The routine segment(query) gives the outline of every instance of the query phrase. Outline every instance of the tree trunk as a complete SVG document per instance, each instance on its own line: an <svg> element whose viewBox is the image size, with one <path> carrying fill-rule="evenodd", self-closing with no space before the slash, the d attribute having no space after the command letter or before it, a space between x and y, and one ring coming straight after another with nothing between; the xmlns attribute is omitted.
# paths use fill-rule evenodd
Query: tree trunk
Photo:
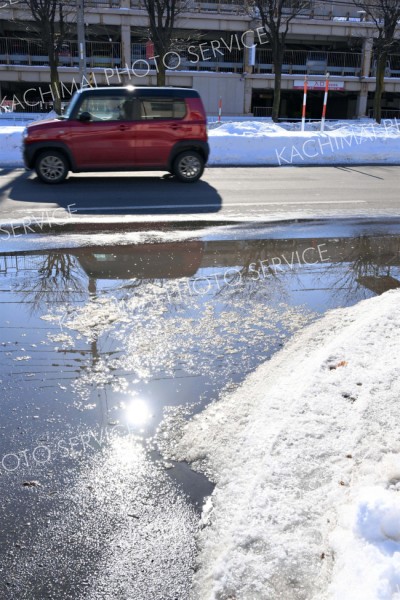
<svg viewBox="0 0 400 600"><path fill-rule="evenodd" d="M282 65L282 54L279 52L276 57L273 58L275 79L274 82L274 95L272 111L272 119L274 122L278 122L280 108L281 94Z"/></svg>
<svg viewBox="0 0 400 600"><path fill-rule="evenodd" d="M157 79L157 86L165 86L166 84L166 70L162 60L158 66Z"/></svg>
<svg viewBox="0 0 400 600"><path fill-rule="evenodd" d="M61 105L60 84L59 75L57 65L57 58L54 56L49 56L50 72L50 84L52 92L53 100L53 108L57 114L61 114Z"/></svg>
<svg viewBox="0 0 400 600"><path fill-rule="evenodd" d="M376 78L376 84L374 100L374 116L377 123L381 123L382 100L382 96L384 89L384 79L388 54L387 51L381 51L378 57L377 63Z"/></svg>

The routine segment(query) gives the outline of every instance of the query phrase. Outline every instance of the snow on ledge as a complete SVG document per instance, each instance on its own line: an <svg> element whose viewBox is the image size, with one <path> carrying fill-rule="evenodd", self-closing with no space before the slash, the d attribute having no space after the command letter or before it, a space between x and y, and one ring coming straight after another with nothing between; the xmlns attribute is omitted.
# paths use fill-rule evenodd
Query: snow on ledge
<svg viewBox="0 0 400 600"><path fill-rule="evenodd" d="M400 368L398 363L400 323L400 291L391 291L382 296L362 302L354 307L332 311L298 335L280 352L254 372L237 391L214 403L184 426L181 435L171 435L169 456L181 460L187 460L203 470L217 483L203 516L203 528L199 535L199 566L194 578L194 597L199 600L212 600L232 598L267 600L278 598L289 600L386 600L400 598L400 439L397 425L400 421Z"/></svg>

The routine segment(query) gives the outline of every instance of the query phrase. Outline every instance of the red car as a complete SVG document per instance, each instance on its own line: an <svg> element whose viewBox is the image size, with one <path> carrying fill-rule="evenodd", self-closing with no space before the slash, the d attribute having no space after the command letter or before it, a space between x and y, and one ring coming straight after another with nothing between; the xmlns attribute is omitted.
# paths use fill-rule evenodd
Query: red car
<svg viewBox="0 0 400 600"><path fill-rule="evenodd" d="M165 170L184 182L195 182L201 177L209 155L206 116L200 96L195 90L182 88L160 88L152 87L134 88L130 86L123 88L100 88L80 90L75 93L64 116L31 124L24 131L24 160L27 169L34 169L41 180L47 183L61 183L70 171L75 172L150 170Z"/></svg>

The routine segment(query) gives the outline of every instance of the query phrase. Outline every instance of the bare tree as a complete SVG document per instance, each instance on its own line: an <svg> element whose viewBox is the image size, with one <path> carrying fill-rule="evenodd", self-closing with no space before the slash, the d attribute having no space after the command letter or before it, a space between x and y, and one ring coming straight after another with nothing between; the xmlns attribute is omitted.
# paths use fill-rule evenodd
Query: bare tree
<svg viewBox="0 0 400 600"><path fill-rule="evenodd" d="M61 105L60 82L58 70L59 62L59 53L69 31L66 15L66 6L70 5L69 1L51 0L25 0L25 3L32 15L35 25L34 29L41 39L44 46L48 49L48 53L50 72L50 83L53 99L54 109L59 115L61 112Z"/></svg>
<svg viewBox="0 0 400 600"><path fill-rule="evenodd" d="M374 116L377 122L381 123L382 101L382 96L384 89L384 81L385 73L389 52L397 42L396 35L399 30L400 12L400 4L399 0L353 0L354 5L366 12L367 18L374 23L377 31L377 36L375 40L376 64L376 85L374 101Z"/></svg>
<svg viewBox="0 0 400 600"><path fill-rule="evenodd" d="M303 10L310 8L310 0L251 0L251 2L244 0L244 3L254 18L260 19L272 52L272 60L274 68L275 79L274 84L274 96L272 112L272 119L276 122L279 116L281 93L282 66L287 36L290 24Z"/></svg>
<svg viewBox="0 0 400 600"><path fill-rule="evenodd" d="M157 74L157 86L164 86L166 79L166 72L169 63L173 58L173 52L177 51L178 45L174 35L174 29L178 15L188 6L188 0L143 0L144 5L149 17L149 35L150 39L154 45L154 54L156 58Z"/></svg>

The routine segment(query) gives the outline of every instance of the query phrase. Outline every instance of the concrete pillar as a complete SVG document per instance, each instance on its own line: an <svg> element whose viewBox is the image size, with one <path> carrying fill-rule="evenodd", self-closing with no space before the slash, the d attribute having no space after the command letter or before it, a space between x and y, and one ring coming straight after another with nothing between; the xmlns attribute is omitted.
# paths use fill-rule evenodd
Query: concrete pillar
<svg viewBox="0 0 400 600"><path fill-rule="evenodd" d="M248 73L252 73L254 69L255 53L254 35L254 31L250 30L245 33L243 37L244 55L244 72Z"/></svg>
<svg viewBox="0 0 400 600"><path fill-rule="evenodd" d="M363 80L370 76L372 58L373 38L366 38L363 42L361 63L361 86L360 93L357 100L357 117L363 117L367 116L368 84Z"/></svg>
<svg viewBox="0 0 400 600"><path fill-rule="evenodd" d="M243 111L245 115L251 114L252 94L253 89L252 86L252 79L248 77L245 77L244 84L244 107Z"/></svg>
<svg viewBox="0 0 400 600"><path fill-rule="evenodd" d="M373 38L367 38L363 40L362 53L362 58L361 77L369 77L370 75L372 58Z"/></svg>
<svg viewBox="0 0 400 600"><path fill-rule="evenodd" d="M121 69L130 68L132 64L131 41L131 28L129 24L122 24L121 27ZM129 80L128 75L123 75L123 79L126 84Z"/></svg>
<svg viewBox="0 0 400 600"><path fill-rule="evenodd" d="M368 91L368 87L367 83L363 82L361 84L361 88L357 101L356 115L359 119L360 118L367 116L367 111Z"/></svg>

